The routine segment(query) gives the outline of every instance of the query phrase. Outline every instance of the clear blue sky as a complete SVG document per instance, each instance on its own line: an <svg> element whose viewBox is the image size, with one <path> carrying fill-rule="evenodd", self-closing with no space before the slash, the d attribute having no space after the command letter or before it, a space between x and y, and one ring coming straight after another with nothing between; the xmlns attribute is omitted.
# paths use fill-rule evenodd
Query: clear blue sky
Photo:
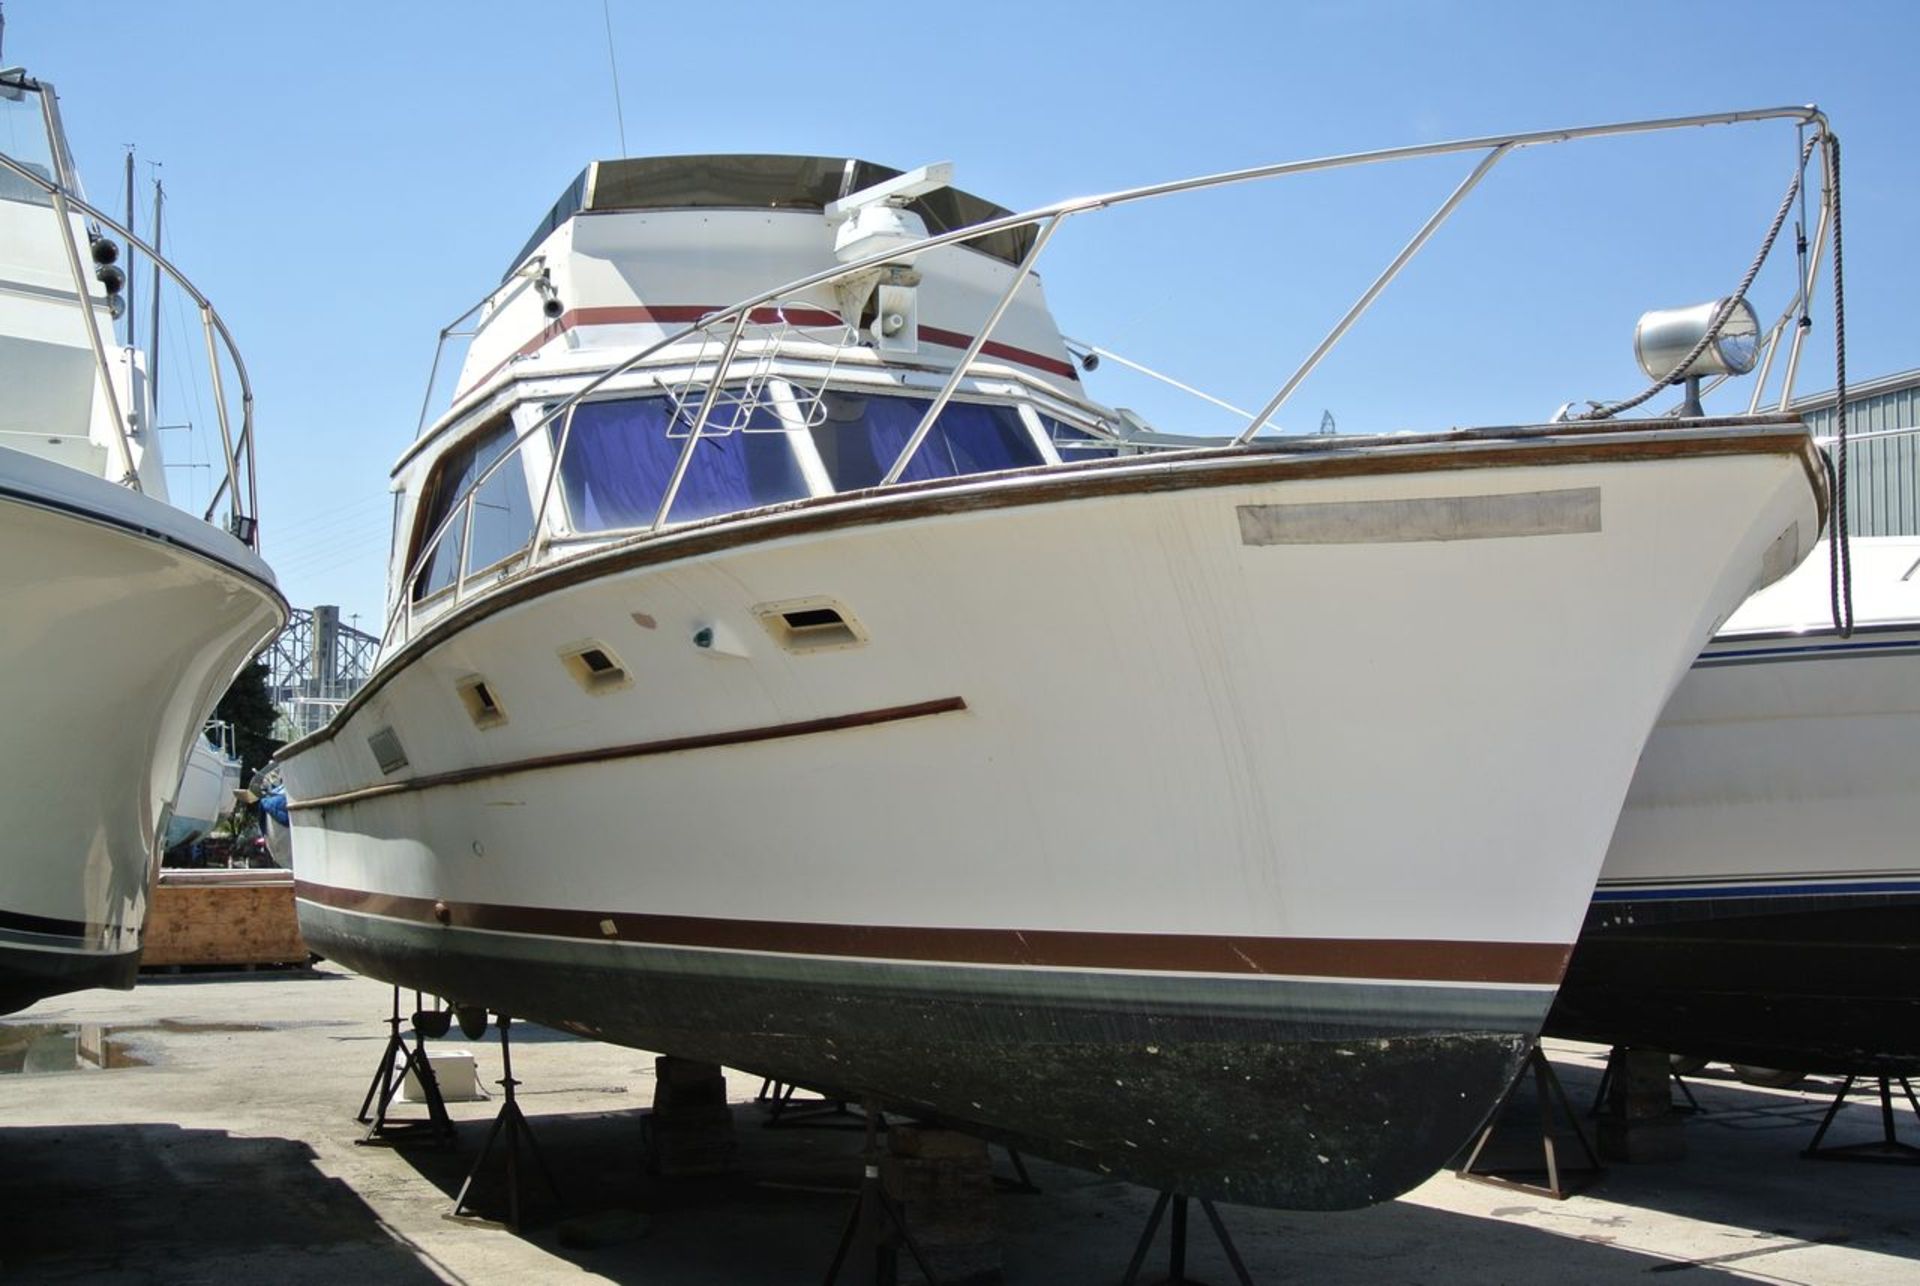
<svg viewBox="0 0 1920 1286"><path fill-rule="evenodd" d="M1416 3L825 5L611 3L630 154L754 151L854 154L901 167L952 158L961 186L1009 206L1274 160L1520 129L1808 101L1827 107L1844 142L1850 370L1854 380L1920 365L1919 220L1920 4ZM168 245L233 326L258 391L265 545L294 604L337 603L371 627L383 601L387 468L411 437L437 330L491 285L560 189L589 159L619 154L601 1L283 4L6 0L5 58L58 85L78 162L95 200L117 207L123 144L159 163L170 195ZM1343 432L1542 420L1562 401L1638 391L1630 329L1642 309L1711 299L1736 284L1785 185L1792 134L1777 126L1523 153L1499 169L1280 416L1286 429L1309 430L1332 408ZM1208 196L1069 225L1041 267L1063 327L1249 404L1262 401L1471 164L1457 159ZM1102 369L1095 393L1150 410L1166 429L1224 429ZM1832 384L1831 349L1824 320L1800 388ZM1783 307L1784 271L1761 279L1760 312Z"/></svg>

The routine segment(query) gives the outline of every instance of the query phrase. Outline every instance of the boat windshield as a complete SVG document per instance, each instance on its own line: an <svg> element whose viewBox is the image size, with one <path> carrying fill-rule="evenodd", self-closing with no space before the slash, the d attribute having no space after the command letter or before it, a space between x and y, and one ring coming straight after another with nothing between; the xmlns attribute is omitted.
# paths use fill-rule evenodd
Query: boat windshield
<svg viewBox="0 0 1920 1286"><path fill-rule="evenodd" d="M732 402L711 418L691 458L667 520L683 522L804 498L817 492L854 490L878 484L930 404L925 398L826 389L801 401L786 397L787 411L773 399ZM697 405L661 395L581 403L571 412L571 428L551 427L556 442L565 437L560 481L573 531L594 533L652 524L697 413ZM1016 406L955 401L947 406L910 464L901 481L929 480L1042 464L1045 456Z"/></svg>
<svg viewBox="0 0 1920 1286"><path fill-rule="evenodd" d="M55 167L39 94L0 81L0 150L23 167L48 180L54 179ZM9 170L0 167L0 199L34 205L51 206L52 199L44 190Z"/></svg>

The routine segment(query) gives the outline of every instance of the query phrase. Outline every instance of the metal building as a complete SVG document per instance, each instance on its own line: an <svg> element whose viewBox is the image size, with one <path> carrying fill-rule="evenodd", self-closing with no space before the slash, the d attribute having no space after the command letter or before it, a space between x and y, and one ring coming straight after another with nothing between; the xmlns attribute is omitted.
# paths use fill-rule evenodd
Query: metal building
<svg viewBox="0 0 1920 1286"><path fill-rule="evenodd" d="M1848 386L1848 441L1848 532L1858 535L1920 535L1920 368ZM1818 437L1825 439L1835 432L1835 394L1830 390L1795 401L1791 408L1801 414Z"/></svg>
<svg viewBox="0 0 1920 1286"><path fill-rule="evenodd" d="M281 716L275 735L283 740L292 740L316 731L330 721L347 699L365 683L378 650L379 638L342 622L338 606L320 605L310 611L295 608L286 627L277 635L266 653L271 697Z"/></svg>

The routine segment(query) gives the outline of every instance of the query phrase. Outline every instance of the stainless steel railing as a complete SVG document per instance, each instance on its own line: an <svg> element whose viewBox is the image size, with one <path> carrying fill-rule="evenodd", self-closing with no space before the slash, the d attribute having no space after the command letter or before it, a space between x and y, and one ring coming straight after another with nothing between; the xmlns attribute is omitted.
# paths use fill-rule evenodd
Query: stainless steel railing
<svg viewBox="0 0 1920 1286"><path fill-rule="evenodd" d="M122 470L121 483L136 491L140 489L133 449L135 428L115 389L111 363L74 227L75 211L122 238L127 246L147 256L197 307L201 320L225 472L201 517L211 522L223 499L230 497L228 530L251 547L258 548L257 473L253 417L254 396L246 367L230 332L212 304L170 260L131 230L80 197L68 167L56 91L51 83L22 77L8 82L9 88L38 94L55 169L50 179L0 150L0 167L46 193L51 200L74 283L77 300L95 359L96 374L115 428L114 453ZM233 430L226 394L221 350L229 361L240 392L240 422L237 434Z"/></svg>
<svg viewBox="0 0 1920 1286"><path fill-rule="evenodd" d="M1497 164L1519 150L1542 145L1722 125L1785 121L1823 141L1832 138L1829 123L1818 107L1807 105L1664 118L1463 139L1284 162L1066 200L951 231L811 274L739 301L635 351L594 376L524 429L468 487L425 541L395 587L382 647L404 643L412 634L415 585L457 519L462 529L461 563L451 590L453 604L465 597L466 546L475 494L531 439L610 382L699 335L726 334L723 349L651 524L633 531L659 531L664 525L756 312L883 265L910 262L932 251L1009 229L1038 227L1033 244L878 485L896 485L956 392L972 372L987 343L1055 233L1066 220L1095 211L1183 193L1324 171L1455 154L1481 154L1472 170L1415 233L1319 343L1230 442L1244 448ZM537 565L544 543L545 522L567 443L567 427L563 427L541 488L533 529L524 551L503 576L521 575ZM1835 194L1823 185L1819 228L1806 274L1796 273L1796 297L1768 336L1768 367L1789 318L1809 300ZM1795 328L1781 404L1789 400L1805 331ZM442 333L442 341L485 303L483 299Z"/></svg>

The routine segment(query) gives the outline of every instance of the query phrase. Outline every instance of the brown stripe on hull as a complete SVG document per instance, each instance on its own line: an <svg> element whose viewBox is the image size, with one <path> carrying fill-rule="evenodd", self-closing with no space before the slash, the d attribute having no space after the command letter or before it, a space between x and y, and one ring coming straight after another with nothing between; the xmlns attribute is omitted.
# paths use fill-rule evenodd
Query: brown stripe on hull
<svg viewBox="0 0 1920 1286"><path fill-rule="evenodd" d="M394 794L412 792L549 769L791 738L877 725L967 710L965 699L956 696L905 705L786 723L564 752L381 783L349 791L290 802L289 808L295 811L316 810Z"/></svg>
<svg viewBox="0 0 1920 1286"><path fill-rule="evenodd" d="M1240 975L1277 975L1399 981L1558 985L1572 949L1570 945L1429 940L1277 938L1206 935L866 925L750 920L438 901L296 881L297 898L339 910L460 928L645 945L954 964Z"/></svg>

